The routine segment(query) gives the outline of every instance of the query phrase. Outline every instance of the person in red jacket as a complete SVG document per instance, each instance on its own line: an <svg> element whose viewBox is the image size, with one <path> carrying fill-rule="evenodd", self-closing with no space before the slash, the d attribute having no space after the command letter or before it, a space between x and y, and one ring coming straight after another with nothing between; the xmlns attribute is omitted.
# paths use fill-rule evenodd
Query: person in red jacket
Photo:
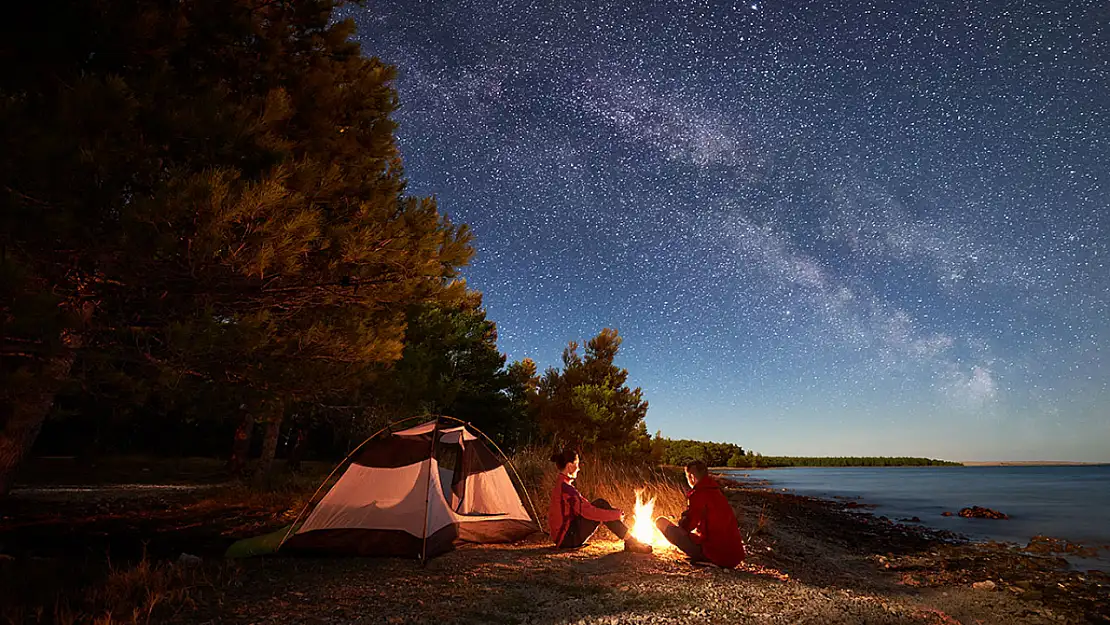
<svg viewBox="0 0 1110 625"><path fill-rule="evenodd" d="M734 511L716 481L710 476L704 462L694 460L685 466L686 477L691 489L687 494L688 506L677 525L664 516L656 519L656 526L665 537L694 561L708 561L725 568L735 568L746 556L744 543Z"/></svg>
<svg viewBox="0 0 1110 625"><path fill-rule="evenodd" d="M549 533L557 548L578 548L585 544L603 522L618 538L624 540L624 550L639 553L652 553L652 546L640 542L630 535L627 526L623 523L624 513L614 508L604 499L586 500L573 485L579 471L579 457L576 450L567 449L553 455L551 459L559 469L559 475L551 494L548 517Z"/></svg>

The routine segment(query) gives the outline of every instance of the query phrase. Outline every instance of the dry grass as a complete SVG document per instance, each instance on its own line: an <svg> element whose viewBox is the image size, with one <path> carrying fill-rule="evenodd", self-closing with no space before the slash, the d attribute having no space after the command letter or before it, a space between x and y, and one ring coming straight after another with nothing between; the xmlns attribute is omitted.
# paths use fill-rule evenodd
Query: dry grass
<svg viewBox="0 0 1110 625"><path fill-rule="evenodd" d="M755 526L745 540L750 543L752 538L758 536L770 534L770 519L767 515L767 503L762 504Z"/></svg>
<svg viewBox="0 0 1110 625"><path fill-rule="evenodd" d="M289 514L295 515L308 501L327 476L326 472L313 471L298 473L278 473L264 485L260 485L251 480L244 480L231 482L210 491L194 505L201 508L247 507L260 510L283 509ZM338 478L334 475L330 482L320 490L321 494Z"/></svg>
<svg viewBox="0 0 1110 625"><path fill-rule="evenodd" d="M29 622L68 625L84 624L103 625L144 625L160 622L171 615L196 607L206 591L223 591L238 572L234 565L221 563L199 564L156 562L145 557L134 565L118 566L109 564L107 570L75 570L71 567L60 581L55 575L51 594L43 594L41 586L7 598L0 609L0 621L14 625Z"/></svg>
<svg viewBox="0 0 1110 625"><path fill-rule="evenodd" d="M103 584L89 590L86 601L98 614L92 621L98 625L106 625L119 623L144 624L158 621L153 619L156 614L164 614L195 607L198 593L207 589L220 589L226 587L236 570L226 565L204 567L197 565L186 565L164 562L154 563L145 558L135 566L111 569Z"/></svg>
<svg viewBox="0 0 1110 625"><path fill-rule="evenodd" d="M575 485L587 499L603 498L615 507L631 514L634 508L636 491L642 489L644 497L656 497L654 515L677 517L686 508L685 481L681 469L655 466L645 463L616 462L584 454L580 461L580 472ZM541 527L545 527L548 498L556 483L557 469L550 459L550 449L532 448L516 453L511 460L533 500Z"/></svg>

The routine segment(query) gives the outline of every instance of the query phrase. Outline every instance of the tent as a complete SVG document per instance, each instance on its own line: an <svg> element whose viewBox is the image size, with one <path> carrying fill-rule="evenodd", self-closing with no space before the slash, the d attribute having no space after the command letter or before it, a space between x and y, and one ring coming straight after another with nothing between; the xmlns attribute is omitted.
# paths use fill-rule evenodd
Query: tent
<svg viewBox="0 0 1110 625"><path fill-rule="evenodd" d="M299 518L284 534L278 546L279 552L429 558L452 549L457 542L497 543L518 541L539 530L536 522L529 516L506 470L507 458L490 450L482 439L490 440L473 427L448 417L436 417L431 421L403 430L369 438L349 456L346 470L301 523ZM443 427L455 421L462 425Z"/></svg>

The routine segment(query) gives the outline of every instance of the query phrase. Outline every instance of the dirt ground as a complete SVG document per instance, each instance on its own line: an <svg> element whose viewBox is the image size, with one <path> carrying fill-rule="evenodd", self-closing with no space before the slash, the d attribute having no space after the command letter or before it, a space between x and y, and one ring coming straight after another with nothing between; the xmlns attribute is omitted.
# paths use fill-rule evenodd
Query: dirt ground
<svg viewBox="0 0 1110 625"><path fill-rule="evenodd" d="M749 560L737 571L691 565L678 552L664 548L651 555L626 554L604 529L581 551L555 551L539 536L517 545L463 546L422 566L416 561L395 559L270 557L227 563L221 551L235 539L276 527L285 520L279 500L232 504L233 498L214 501L201 491L175 490L146 492L141 497L106 497L52 499L42 493L23 493L0 510L0 566L6 584L37 585L28 565L58 572L110 550L118 561L146 550L148 557L174 563L182 552L198 556L201 563L166 565L197 568L199 578L219 581L198 585L182 600L162 606L143 622L189 625L205 623L275 623L308 624L398 623L439 625L449 623L586 624L619 623L878 623L973 624L1110 623L1110 580L1103 573L1067 571L1057 557L1022 554L1012 546L972 544L915 526L891 523L832 502L734 486L727 491L749 536ZM23 622L49 622L31 609Z"/></svg>
<svg viewBox="0 0 1110 625"><path fill-rule="evenodd" d="M235 587L218 603L178 616L174 623L290 623L313 624L368 623L505 623L528 624L692 623L1020 624L1108 622L1105 602L1098 613L1097 597L1110 589L1106 581L1089 581L1085 602L1077 588L1046 598L1043 588L1079 574L1056 573L1057 561L1033 560L1003 550L954 542L948 537L840 511L835 504L785 495L738 489L731 491L732 502L749 521L763 514L763 529L751 539L749 560L736 571L689 564L679 552L667 548L649 556L626 553L612 536L602 536L580 551L554 551L539 537L521 545L467 546L430 561L426 568L404 560L274 558L245 562Z"/></svg>

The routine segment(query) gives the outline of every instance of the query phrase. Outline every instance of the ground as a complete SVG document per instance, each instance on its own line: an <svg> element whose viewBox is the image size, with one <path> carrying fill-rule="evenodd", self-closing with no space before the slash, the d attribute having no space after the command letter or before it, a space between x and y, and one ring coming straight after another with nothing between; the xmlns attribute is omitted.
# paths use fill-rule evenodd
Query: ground
<svg viewBox="0 0 1110 625"><path fill-rule="evenodd" d="M514 623L518 624L599 623L1056 623L1067 622L1049 610L1029 606L1008 593L978 591L967 588L921 589L899 585L896 576L876 576L868 571L833 584L791 578L779 571L752 564L733 571L690 565L672 552L648 556L622 552L617 541L603 540L573 552L553 552L543 541L511 546L464 548L431 561L423 570L418 563L394 560L274 560L251 563L241 578L241 586L220 605L178 617L177 623L292 623L303 624L392 623Z"/></svg>
<svg viewBox="0 0 1110 625"><path fill-rule="evenodd" d="M276 557L226 562L221 552L232 541L288 522L288 501L278 496L242 496L238 490L216 496L204 485L198 489L140 489L134 493L98 491L85 497L24 489L0 509L0 597L13 605L0 613L0 622L131 622L179 624L228 623L348 624L353 623L536 623L858 623L973 624L1110 623L1110 580L1104 574L1066 571L1057 557L1024 554L1012 546L972 544L909 524L891 523L834 503L730 484L728 494L749 536L749 560L737 571L692 565L673 549L642 556L621 551L621 544L603 529L587 547L573 551L553 551L539 535L518 545L466 545L426 563L397 559ZM89 574L107 551L116 562L107 582L92 582ZM150 566L137 575L122 564L141 557L144 550ZM75 591L80 584L98 588L118 586L120 591ZM64 595L52 603L44 590L50 586Z"/></svg>

